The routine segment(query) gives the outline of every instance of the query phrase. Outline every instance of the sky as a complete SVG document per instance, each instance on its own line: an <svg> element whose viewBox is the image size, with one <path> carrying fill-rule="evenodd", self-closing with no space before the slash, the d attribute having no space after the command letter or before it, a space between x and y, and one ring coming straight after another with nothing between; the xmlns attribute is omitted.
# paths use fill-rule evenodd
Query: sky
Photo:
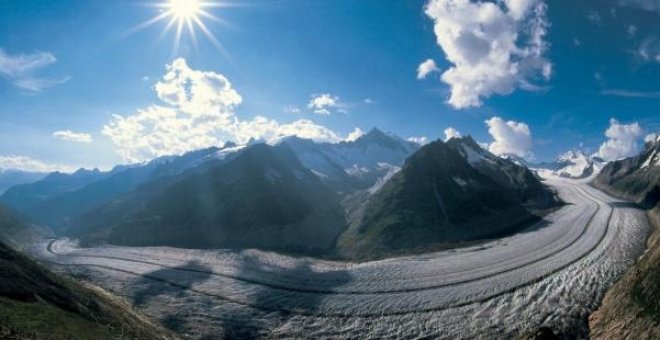
<svg viewBox="0 0 660 340"><path fill-rule="evenodd" d="M0 168L20 168L28 170L71 170L81 166L107 168L117 164L141 162L157 157L232 141L245 144L251 137L267 140L293 134L321 141L335 142L353 139L373 127L421 142L469 134L495 154L513 154L534 161L548 161L567 150L581 148L610 160L637 153L647 135L660 131L660 2L653 0L556 1L528 0L477 1L461 0L243 0L114 0L70 0L66 1L0 0ZM180 19L183 30L176 34Z"/></svg>

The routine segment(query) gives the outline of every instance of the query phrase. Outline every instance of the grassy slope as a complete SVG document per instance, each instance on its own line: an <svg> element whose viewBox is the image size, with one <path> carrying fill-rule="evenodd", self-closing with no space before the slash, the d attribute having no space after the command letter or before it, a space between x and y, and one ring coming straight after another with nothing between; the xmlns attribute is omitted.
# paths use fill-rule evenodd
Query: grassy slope
<svg viewBox="0 0 660 340"><path fill-rule="evenodd" d="M99 288L72 281L54 274L24 255L15 250L21 244L15 242L16 236L30 232L34 228L27 224L11 210L0 206L0 339L161 339L174 338L169 333L154 325L138 314L132 311L131 307ZM11 246L4 242L10 242Z"/></svg>
<svg viewBox="0 0 660 340"><path fill-rule="evenodd" d="M0 338L17 339L167 339L175 338L170 333L152 324L145 318L135 312L125 303L96 287L85 285L53 274L25 256L14 251L0 243Z"/></svg>
<svg viewBox="0 0 660 340"><path fill-rule="evenodd" d="M649 219L653 227L653 231L648 241L648 250L644 255L607 293L600 308L590 316L590 337L596 339L660 339L660 203L649 212Z"/></svg>

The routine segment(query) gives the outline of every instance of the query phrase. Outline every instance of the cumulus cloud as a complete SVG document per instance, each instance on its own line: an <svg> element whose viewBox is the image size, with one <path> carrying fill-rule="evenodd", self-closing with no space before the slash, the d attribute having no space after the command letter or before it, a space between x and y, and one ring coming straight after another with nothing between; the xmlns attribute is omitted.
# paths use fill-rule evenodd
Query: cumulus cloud
<svg viewBox="0 0 660 340"><path fill-rule="evenodd" d="M80 133L69 130L58 130L53 133L53 137L68 141L78 142L85 143L92 143L92 135L85 133Z"/></svg>
<svg viewBox="0 0 660 340"><path fill-rule="evenodd" d="M458 109L482 105L482 99L495 94L506 95L518 88L529 89L538 89L532 82L538 79L547 80L553 71L550 62L543 56L548 46L545 37L549 24L546 18L546 4L541 0L507 0L496 2L461 0L430 0L426 7L426 14L434 20L434 29L438 44L444 52L447 60L454 65L442 74L441 80L450 86L451 93L447 103Z"/></svg>
<svg viewBox="0 0 660 340"><path fill-rule="evenodd" d="M630 124L622 124L614 118L610 118L610 125L605 132L605 136L609 138L599 147L598 155L605 160L610 161L632 156L637 152L637 140L642 136L643 131L637 122Z"/></svg>
<svg viewBox="0 0 660 340"><path fill-rule="evenodd" d="M445 137L445 141L447 141L452 138L456 138L461 137L461 133L459 131L452 127L449 127L444 130Z"/></svg>
<svg viewBox="0 0 660 340"><path fill-rule="evenodd" d="M21 54L13 55L7 54L4 50L0 49L0 75L8 80L18 87L33 92L39 92L46 88L61 84L69 80L69 77L55 78L38 77L34 75L40 70L58 61L53 54L45 52L37 52L30 54Z"/></svg>
<svg viewBox="0 0 660 340"><path fill-rule="evenodd" d="M435 72L439 72L440 70L433 59L427 59L418 66L417 73L417 79L424 79L430 74Z"/></svg>
<svg viewBox="0 0 660 340"><path fill-rule="evenodd" d="M340 108L339 97L332 95L328 93L323 93L325 94L314 95L308 104L308 108L313 110L314 113L321 115L330 115L332 109Z"/></svg>
<svg viewBox="0 0 660 340"><path fill-rule="evenodd" d="M70 172L74 170L72 167L58 164L48 164L38 160L29 157L17 155L9 155L7 156L0 156L0 170L17 170L31 172L51 172L53 171Z"/></svg>
<svg viewBox="0 0 660 340"><path fill-rule="evenodd" d="M358 127L357 127L347 136L346 141L354 141L356 140L365 134L365 132L361 129Z"/></svg>
<svg viewBox="0 0 660 340"><path fill-rule="evenodd" d="M493 117L485 121L488 127L488 131L494 141L487 146L488 150L497 155L514 155L519 157L528 158L532 156L531 150L532 146L532 139L531 132L528 125L522 122L510 121L506 121L499 117Z"/></svg>
<svg viewBox="0 0 660 340"><path fill-rule="evenodd" d="M292 135L322 141L337 142L343 139L334 132L309 120L303 119L284 124L262 116L258 116L248 120L239 119L234 110L242 103L242 97L232 86L231 82L219 73L195 70L189 67L185 59L180 58L167 65L165 76L153 87L162 104L155 104L139 110L130 115L113 115L110 121L102 128L102 134L110 138L115 145L118 153L123 160L129 162L138 162L165 155L180 154L188 151L221 144L229 140L243 144L251 138L267 140L281 136Z"/></svg>

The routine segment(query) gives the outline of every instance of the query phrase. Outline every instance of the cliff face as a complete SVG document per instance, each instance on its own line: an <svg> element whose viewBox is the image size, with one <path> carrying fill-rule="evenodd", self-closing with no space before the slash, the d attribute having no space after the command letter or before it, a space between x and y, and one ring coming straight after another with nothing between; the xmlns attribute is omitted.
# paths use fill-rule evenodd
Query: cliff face
<svg viewBox="0 0 660 340"><path fill-rule="evenodd" d="M648 240L648 251L642 257L607 293L600 308L589 317L590 337L594 339L660 339L660 203L647 213L653 228L652 233Z"/></svg>

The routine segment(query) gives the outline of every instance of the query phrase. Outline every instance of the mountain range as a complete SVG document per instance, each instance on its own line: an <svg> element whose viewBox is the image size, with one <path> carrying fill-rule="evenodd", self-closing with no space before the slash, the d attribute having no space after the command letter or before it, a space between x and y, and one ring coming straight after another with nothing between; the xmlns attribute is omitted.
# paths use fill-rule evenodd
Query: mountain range
<svg viewBox="0 0 660 340"><path fill-rule="evenodd" d="M498 157L484 149L470 137L454 138L446 142L438 141L421 146L375 128L355 140L336 143L320 143L296 137L286 137L267 144L255 140L243 146L231 144L190 152L180 156L161 157L145 164L116 167L110 171L80 170L72 174L54 173L37 182L13 187L0 197L0 201L61 234L77 237L86 245L101 242L134 246L161 245L194 248L251 248L358 259L381 257L415 248L490 237L515 231L557 202L554 195L533 172L511 160Z"/></svg>
<svg viewBox="0 0 660 340"><path fill-rule="evenodd" d="M575 150L570 150L558 156L554 161L534 164L529 164L531 168L549 170L555 175L566 178L577 179L581 179L588 178L598 173L606 163L603 159L596 155L589 155L582 150L577 149Z"/></svg>
<svg viewBox="0 0 660 340"><path fill-rule="evenodd" d="M81 169L71 174L55 172L36 182L12 187L0 197L0 202L10 206L29 216L36 222L50 227L58 232L65 230L71 223L73 218L93 207L132 190L141 184L161 178L178 174L190 168L194 168L208 161L224 157L222 151L232 149L235 145L229 144L222 148L213 147L187 153L181 156L170 156L158 158L145 164L126 166L118 166L107 172L102 172L97 169L91 170Z"/></svg>

